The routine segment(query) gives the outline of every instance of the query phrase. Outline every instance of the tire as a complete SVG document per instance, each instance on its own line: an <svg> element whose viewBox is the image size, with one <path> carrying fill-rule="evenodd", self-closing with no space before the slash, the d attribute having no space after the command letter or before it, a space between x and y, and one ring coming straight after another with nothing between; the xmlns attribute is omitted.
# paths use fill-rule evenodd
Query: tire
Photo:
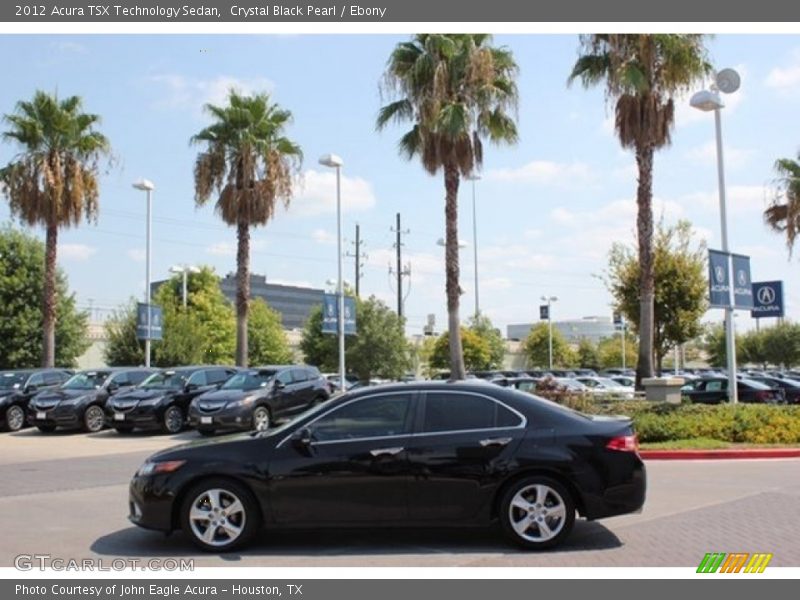
<svg viewBox="0 0 800 600"><path fill-rule="evenodd" d="M253 431L267 431L272 424L272 417L269 409L265 406L257 406L253 412L251 426Z"/></svg>
<svg viewBox="0 0 800 600"><path fill-rule="evenodd" d="M183 412L179 406L173 405L166 409L162 418L161 429L163 433L174 434L178 433L183 429L185 422Z"/></svg>
<svg viewBox="0 0 800 600"><path fill-rule="evenodd" d="M180 510L180 520L183 531L198 548L210 552L227 552L246 545L260 529L262 520L257 501L246 487L232 480L217 478L208 478L191 487L186 494ZM233 512L226 512L230 507L234 507Z"/></svg>
<svg viewBox="0 0 800 600"><path fill-rule="evenodd" d="M316 396L313 401L311 405L313 407L323 403L328 399L328 397L320 394L321 395Z"/></svg>
<svg viewBox="0 0 800 600"><path fill-rule="evenodd" d="M572 495L566 487L556 480L542 476L530 476L513 483L504 493L499 506L499 516L502 529L507 538L516 545L532 550L551 548L561 543L569 534L574 524L575 516L575 504Z"/></svg>
<svg viewBox="0 0 800 600"><path fill-rule="evenodd" d="M83 426L82 428L84 432L93 433L101 431L105 426L105 414L103 408L98 405L90 405L85 411L83 417Z"/></svg>
<svg viewBox="0 0 800 600"><path fill-rule="evenodd" d="M198 428L197 430L200 435L209 437L215 435L216 432L215 429L203 428Z"/></svg>
<svg viewBox="0 0 800 600"><path fill-rule="evenodd" d="M3 431L14 432L21 430L25 424L25 414L23 409L15 404L8 407L5 418L5 422L2 429Z"/></svg>
<svg viewBox="0 0 800 600"><path fill-rule="evenodd" d="M134 426L128 425L117 425L113 427L116 431L116 432L123 435L132 433L134 429Z"/></svg>
<svg viewBox="0 0 800 600"><path fill-rule="evenodd" d="M36 425L37 428L40 432L45 433L52 433L56 430L57 426L55 425Z"/></svg>

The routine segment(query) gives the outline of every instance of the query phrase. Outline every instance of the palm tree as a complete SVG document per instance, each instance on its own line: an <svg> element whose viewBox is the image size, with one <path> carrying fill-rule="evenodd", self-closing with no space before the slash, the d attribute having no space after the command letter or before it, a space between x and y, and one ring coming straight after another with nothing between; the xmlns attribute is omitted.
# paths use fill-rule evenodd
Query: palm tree
<svg viewBox="0 0 800 600"><path fill-rule="evenodd" d="M775 195L770 206L764 211L764 218L767 225L777 232L785 234L789 253L791 255L796 237L800 229L800 153L798 153L798 160L783 158L776 161L774 168L777 174L775 182Z"/></svg>
<svg viewBox="0 0 800 600"><path fill-rule="evenodd" d="M83 217L88 221L96 221L99 195L99 161L111 155L108 139L94 128L101 122L99 116L82 112L82 98L74 96L61 100L54 94L37 91L32 100L18 102L14 113L5 115L4 120L10 128L2 134L3 139L17 144L21 149L11 162L0 170L0 186L9 200L11 213L30 226L42 225L46 232L45 268L42 303L43 335L42 366L54 367L55 351L57 241L60 228L78 225Z"/></svg>
<svg viewBox="0 0 800 600"><path fill-rule="evenodd" d="M215 121L190 139L193 144L205 144L205 150L198 155L194 170L196 203L204 206L216 192L216 209L224 222L237 228L237 289L236 300L237 322L236 361L239 366L247 366L248 354L247 323L250 282L249 264L251 227L266 224L274 215L278 200L287 207L292 197L294 177L299 171L302 161L301 148L283 135L284 128L291 121L292 113L272 103L269 94L243 95L231 90L226 106L205 105L206 110Z"/></svg>
<svg viewBox="0 0 800 600"><path fill-rule="evenodd" d="M702 35L690 34L593 34L581 36L581 53L572 70L568 82L580 79L586 89L604 82L608 101L615 101L615 130L623 148L634 150L638 170L637 213L638 256L640 267L640 311L638 327L640 339L637 372L637 386L644 377L652 377L654 360L654 284L652 188L654 151L670 144L674 118L674 96L687 91L711 71Z"/></svg>
<svg viewBox="0 0 800 600"><path fill-rule="evenodd" d="M451 379L463 379L465 374L460 332L459 304L460 300L458 238L458 190L461 177L469 175L482 166L484 137L495 143L515 143L517 139L516 123L508 111L516 109L517 93L515 78L518 68L509 49L490 46L491 36L483 34L417 34L410 41L398 44L390 55L385 74L386 90L396 99L381 108L377 120L377 129L383 129L391 121L413 123L412 129L402 136L399 143L399 152L408 159L419 157L425 170L432 175L443 170L445 189L445 211L446 233L445 242L446 286L451 375Z"/></svg>

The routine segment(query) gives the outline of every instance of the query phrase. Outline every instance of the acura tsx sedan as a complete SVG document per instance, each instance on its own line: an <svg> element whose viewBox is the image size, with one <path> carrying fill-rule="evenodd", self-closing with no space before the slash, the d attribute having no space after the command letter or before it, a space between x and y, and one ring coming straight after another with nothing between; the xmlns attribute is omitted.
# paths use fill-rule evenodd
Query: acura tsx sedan
<svg viewBox="0 0 800 600"><path fill-rule="evenodd" d="M219 552L241 547L265 529L375 526L487 526L498 521L505 535L515 544L535 550L559 545L570 533L577 513L588 520L639 511L645 499L646 476L631 422L627 417L590 417L520 391L483 382L425 382L389 385L349 392L315 407L278 428L199 441L160 452L150 457L138 470L130 483L129 518L137 526L168 532L181 529L200 549Z"/></svg>

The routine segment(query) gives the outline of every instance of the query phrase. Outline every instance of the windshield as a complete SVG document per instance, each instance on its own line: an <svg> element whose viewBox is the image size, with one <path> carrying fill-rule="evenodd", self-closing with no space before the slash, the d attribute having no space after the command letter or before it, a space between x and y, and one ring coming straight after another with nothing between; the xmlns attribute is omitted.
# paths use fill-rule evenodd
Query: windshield
<svg viewBox="0 0 800 600"><path fill-rule="evenodd" d="M65 389L86 389L86 390L98 388L102 386L109 374L109 372L101 371L91 371L78 373L69 379L62 387Z"/></svg>
<svg viewBox="0 0 800 600"><path fill-rule="evenodd" d="M751 379L746 378L742 378L739 383L743 383L757 390L767 390L771 389L769 385L765 382L761 382Z"/></svg>
<svg viewBox="0 0 800 600"><path fill-rule="evenodd" d="M22 385L28 376L28 373L14 372L5 372L0 375L0 389L14 389Z"/></svg>
<svg viewBox="0 0 800 600"><path fill-rule="evenodd" d="M618 387L621 385L618 382L613 380L614 379L598 377L597 380L598 381L603 385L607 387Z"/></svg>
<svg viewBox="0 0 800 600"><path fill-rule="evenodd" d="M179 389L183 388L186 382L185 374L174 371L161 371L150 376L142 383L141 387L151 389Z"/></svg>
<svg viewBox="0 0 800 600"><path fill-rule="evenodd" d="M263 370L259 371L239 373L231 377L221 388L225 390L252 390L261 388L266 386L269 381L274 377L276 371L272 370Z"/></svg>

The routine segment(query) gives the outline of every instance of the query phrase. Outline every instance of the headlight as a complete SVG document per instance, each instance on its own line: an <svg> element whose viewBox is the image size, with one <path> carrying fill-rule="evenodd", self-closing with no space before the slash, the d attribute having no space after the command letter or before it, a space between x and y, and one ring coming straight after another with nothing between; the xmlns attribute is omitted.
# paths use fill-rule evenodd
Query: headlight
<svg viewBox="0 0 800 600"><path fill-rule="evenodd" d="M257 396L249 396L237 401L232 401L227 403L227 408L236 408L245 407L251 405L256 400Z"/></svg>
<svg viewBox="0 0 800 600"><path fill-rule="evenodd" d="M140 400L139 403L140 406L152 406L157 404L163 400L166 396L157 396L157 397L146 399Z"/></svg>
<svg viewBox="0 0 800 600"><path fill-rule="evenodd" d="M186 461L182 460L178 460L174 461L146 462L138 469L137 474L139 476L144 476L165 473L171 473L175 471L185 464Z"/></svg>

